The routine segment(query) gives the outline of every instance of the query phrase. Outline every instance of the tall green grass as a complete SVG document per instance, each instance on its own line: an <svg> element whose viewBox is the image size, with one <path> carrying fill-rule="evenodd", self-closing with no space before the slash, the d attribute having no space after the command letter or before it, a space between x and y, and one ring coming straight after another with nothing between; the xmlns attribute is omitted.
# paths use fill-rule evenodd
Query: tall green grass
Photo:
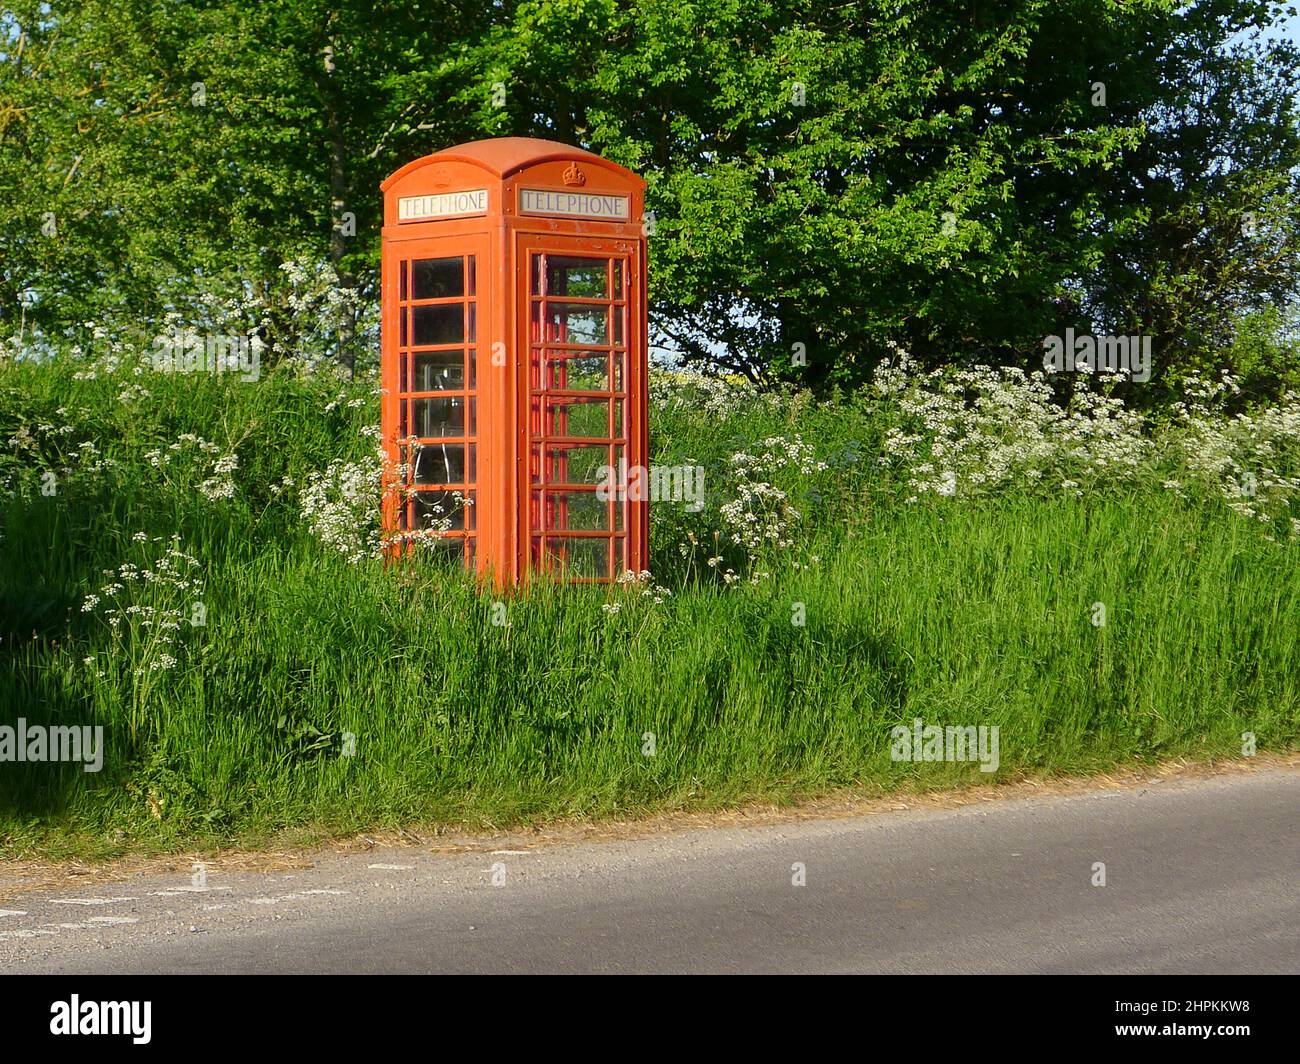
<svg viewBox="0 0 1300 1064"><path fill-rule="evenodd" d="M544 585L505 599L504 625L491 594L434 565L348 564L304 532L291 498L271 486L367 448L357 429L375 419L375 400L363 386L347 386L367 407L323 409L344 386L274 374L256 384L148 377L149 400L119 402L120 380L75 381L65 366L11 366L0 371L0 446L24 425L74 423L65 442L7 451L0 570L0 723L103 724L109 746L99 775L72 765L0 764L0 844L6 853L93 852L265 839L288 827L339 833L419 821L487 824L710 807L752 799L783 801L845 786L871 793L1096 769L1165 756L1240 756L1246 731L1267 751L1295 746L1300 730L1300 548L1216 504L1145 491L1050 501L1017 496L903 505L872 459L880 428L853 406L757 403L724 419L683 408L656 417L654 448L663 461L722 462L729 450L771 433L799 432L826 454L857 445L809 498L799 547L758 560L768 578L728 587L678 549L692 518L667 504L654 507L654 576L674 592L658 605L635 589ZM207 624L183 631L177 667L147 676L146 698L129 668L87 667L114 654L110 629L80 603L122 561L142 556L135 532L177 540L200 560ZM213 503L182 482L166 484L142 456L187 431L239 449L238 495ZM1000 768L890 760L890 728L924 723L1000 727ZM41 495L38 475L86 438L119 467L64 479L54 496Z"/></svg>

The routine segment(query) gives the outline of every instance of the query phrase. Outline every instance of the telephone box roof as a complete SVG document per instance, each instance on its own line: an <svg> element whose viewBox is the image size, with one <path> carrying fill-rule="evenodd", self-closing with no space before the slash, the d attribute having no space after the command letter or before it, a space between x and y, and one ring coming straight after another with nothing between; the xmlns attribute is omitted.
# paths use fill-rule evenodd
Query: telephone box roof
<svg viewBox="0 0 1300 1064"><path fill-rule="evenodd" d="M382 190L413 171L438 162L458 161L478 165L501 180L521 170L539 163L560 160L577 160L612 171L639 186L644 186L644 180L631 171L587 150L551 140L517 137L507 137L469 142L454 146L412 161L389 176L381 186Z"/></svg>

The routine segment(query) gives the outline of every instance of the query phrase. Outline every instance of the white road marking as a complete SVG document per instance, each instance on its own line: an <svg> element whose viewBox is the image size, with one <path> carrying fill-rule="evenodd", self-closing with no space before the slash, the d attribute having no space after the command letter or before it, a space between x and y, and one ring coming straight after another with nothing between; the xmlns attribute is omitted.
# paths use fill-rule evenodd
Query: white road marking
<svg viewBox="0 0 1300 1064"><path fill-rule="evenodd" d="M0 910L0 917L23 916L28 915L27 911L9 910Z"/></svg>
<svg viewBox="0 0 1300 1064"><path fill-rule="evenodd" d="M273 897L248 898L244 900L251 904L262 905L272 905L292 899L305 897L311 895L349 895L351 891L330 889L311 889Z"/></svg>
<svg viewBox="0 0 1300 1064"><path fill-rule="evenodd" d="M106 905L115 903L133 901L138 899L132 897L118 897L114 898L84 898L62 899L51 899L51 904L78 905L91 906Z"/></svg>
<svg viewBox="0 0 1300 1064"><path fill-rule="evenodd" d="M85 922L49 924L43 926L72 930L87 930L100 929L107 925L109 926L125 924L134 924L139 923L139 919L134 917L102 916L90 917Z"/></svg>
<svg viewBox="0 0 1300 1064"><path fill-rule="evenodd" d="M407 865L385 864L370 864L367 868L379 870L413 870L415 866Z"/></svg>
<svg viewBox="0 0 1300 1064"><path fill-rule="evenodd" d="M497 851L493 851L491 855L504 855L515 856L530 855L530 851L516 850L501 850Z"/></svg>

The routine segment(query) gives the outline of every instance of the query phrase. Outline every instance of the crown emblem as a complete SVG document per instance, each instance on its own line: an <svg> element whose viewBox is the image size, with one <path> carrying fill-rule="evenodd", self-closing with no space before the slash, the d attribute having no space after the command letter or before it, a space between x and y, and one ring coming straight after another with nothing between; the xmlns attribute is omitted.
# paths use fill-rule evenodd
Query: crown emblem
<svg viewBox="0 0 1300 1064"><path fill-rule="evenodd" d="M583 186L586 182L586 176L576 163L571 163L562 173L562 181L567 186Z"/></svg>
<svg viewBox="0 0 1300 1064"><path fill-rule="evenodd" d="M450 175L449 171L446 167L436 166L430 170L429 177L430 183L434 188L447 187L450 183Z"/></svg>

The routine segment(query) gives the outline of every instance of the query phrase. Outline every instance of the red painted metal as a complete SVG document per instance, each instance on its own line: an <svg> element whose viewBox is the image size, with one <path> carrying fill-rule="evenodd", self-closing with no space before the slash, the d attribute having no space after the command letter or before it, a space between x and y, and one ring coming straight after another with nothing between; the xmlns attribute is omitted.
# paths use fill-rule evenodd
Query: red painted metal
<svg viewBox="0 0 1300 1064"><path fill-rule="evenodd" d="M390 466L413 466L401 483L388 477L383 523L391 534L418 529L435 503L454 516L439 545L497 586L516 584L539 572L600 583L648 566L648 502L598 496L597 471L647 466L647 371L646 246L642 224L645 183L631 171L583 150L547 140L505 138L463 144L411 162L383 182L385 224L382 233L382 435ZM472 504L456 507L453 490Z"/></svg>

